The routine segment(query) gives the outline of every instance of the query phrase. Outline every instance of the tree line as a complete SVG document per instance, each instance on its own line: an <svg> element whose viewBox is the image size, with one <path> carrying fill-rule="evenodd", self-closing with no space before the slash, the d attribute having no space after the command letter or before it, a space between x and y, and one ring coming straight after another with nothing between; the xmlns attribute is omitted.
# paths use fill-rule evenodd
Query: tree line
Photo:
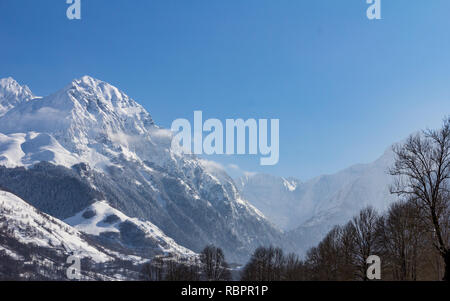
<svg viewBox="0 0 450 301"><path fill-rule="evenodd" d="M157 256L143 266L142 273L142 280L155 281L225 281L232 280L231 271L227 263L222 249L211 245L205 247L198 258L186 259L176 259L169 257Z"/></svg>
<svg viewBox="0 0 450 301"><path fill-rule="evenodd" d="M242 272L242 281L350 281L367 280L367 270L369 266L366 261L369 256L376 255L381 258L381 270L382 280L443 280L445 264L438 249L433 244L435 237L424 227L418 211L414 204L409 202L399 202L392 205L386 214L380 215L371 207L365 208L346 225L334 227L317 246L310 249L303 260L294 254L284 255L282 249L270 247L261 247L256 250Z"/></svg>

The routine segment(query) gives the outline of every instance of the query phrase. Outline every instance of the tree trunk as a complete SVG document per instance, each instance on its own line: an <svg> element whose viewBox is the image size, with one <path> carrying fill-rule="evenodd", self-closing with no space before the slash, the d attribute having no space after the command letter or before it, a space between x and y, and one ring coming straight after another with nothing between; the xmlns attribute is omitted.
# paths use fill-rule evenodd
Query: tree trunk
<svg viewBox="0 0 450 301"><path fill-rule="evenodd" d="M443 254L445 266L445 272L443 280L446 281L450 281L450 250L446 250L444 254Z"/></svg>

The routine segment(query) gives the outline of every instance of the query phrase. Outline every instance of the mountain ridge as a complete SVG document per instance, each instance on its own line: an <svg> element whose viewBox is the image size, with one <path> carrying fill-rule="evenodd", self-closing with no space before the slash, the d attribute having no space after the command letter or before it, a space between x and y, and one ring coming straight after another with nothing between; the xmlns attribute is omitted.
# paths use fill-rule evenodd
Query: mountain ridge
<svg viewBox="0 0 450 301"><path fill-rule="evenodd" d="M395 201L395 196L390 194L389 187L394 179L388 173L388 169L392 166L394 159L392 148L388 148L383 155L371 163L353 165L334 174L322 175L304 182L296 181L297 185L294 190L286 189L284 178L257 174L240 178L236 181L241 194L251 203L262 211L265 216L286 232L287 239L294 241L299 252L304 254L308 248L318 243L333 226L345 223L358 213L363 207L371 206L381 212L387 210L390 204Z"/></svg>
<svg viewBox="0 0 450 301"><path fill-rule="evenodd" d="M222 247L230 260L243 262L257 246L270 244L283 245L282 233L275 227L255 208L240 196L232 179L227 175L215 173L196 156L176 154L170 150L172 133L155 125L149 113L140 105L118 89L104 82L84 76L51 95L23 103L13 108L0 118L0 164L10 168L24 167L31 168L43 161L73 169L94 188L102 193L111 206L128 216L150 221L181 245L198 252L206 245L212 243ZM24 171L24 186L31 177L31 169ZM45 212L52 209L50 204L41 204L40 210ZM45 173L53 173L56 167L46 166ZM14 174L13 169L4 174ZM68 216L56 216L63 219ZM18 193L21 187L16 187Z"/></svg>

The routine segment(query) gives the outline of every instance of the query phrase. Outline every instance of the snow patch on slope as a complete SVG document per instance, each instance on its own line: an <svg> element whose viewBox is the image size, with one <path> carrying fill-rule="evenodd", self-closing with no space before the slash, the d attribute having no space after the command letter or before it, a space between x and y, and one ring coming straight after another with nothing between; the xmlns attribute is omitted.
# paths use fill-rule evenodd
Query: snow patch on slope
<svg viewBox="0 0 450 301"><path fill-rule="evenodd" d="M82 239L80 232L59 220L40 212L26 202L14 195L4 191L0 191L0 212L4 220L0 220L0 227L6 227L18 241L27 244L32 244L40 247L51 248L60 248L68 253L72 253L84 258L90 258L96 262L107 262L113 258L95 248Z"/></svg>
<svg viewBox="0 0 450 301"><path fill-rule="evenodd" d="M60 145L51 135L32 132L26 133L28 134L20 133L5 135L0 133L0 164L10 168L21 166L28 167L42 161L48 162L69 167L81 162L80 158L72 154Z"/></svg>
<svg viewBox="0 0 450 301"><path fill-rule="evenodd" d="M284 186L287 187L285 188L291 192L296 190L298 183L297 181L293 180L289 180L285 178L282 178Z"/></svg>
<svg viewBox="0 0 450 301"><path fill-rule="evenodd" d="M131 218L119 211L113 208L105 201L98 201L76 215L65 220L66 223L84 233L97 236L103 233L120 233L120 225L124 222L128 221L135 225L145 233L147 237L151 238L159 242L159 246L162 252L169 254L176 254L185 257L192 257L197 255L190 250L179 245L172 239L168 237L155 225L147 221L142 221L136 218Z"/></svg>

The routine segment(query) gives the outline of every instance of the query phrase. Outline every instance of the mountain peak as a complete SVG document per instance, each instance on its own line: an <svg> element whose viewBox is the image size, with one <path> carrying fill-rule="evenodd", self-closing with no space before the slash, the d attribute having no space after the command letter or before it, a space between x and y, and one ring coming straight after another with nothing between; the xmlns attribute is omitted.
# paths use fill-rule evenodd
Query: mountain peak
<svg viewBox="0 0 450 301"><path fill-rule="evenodd" d="M71 84L74 85L76 85L82 87L96 87L101 84L108 85L110 85L109 84L98 79L92 77L88 75L85 75L80 78L74 79Z"/></svg>
<svg viewBox="0 0 450 301"><path fill-rule="evenodd" d="M135 108L143 109L140 105L123 92L116 87L104 81L86 75L84 76L73 80L63 91L70 94L77 99L80 103L84 102L87 104L93 101L97 103L101 103L107 107L114 107L119 110L132 107Z"/></svg>
<svg viewBox="0 0 450 301"><path fill-rule="evenodd" d="M99 80L93 77L88 75L86 75L82 76L79 80L86 81L96 81L101 82L101 80Z"/></svg>
<svg viewBox="0 0 450 301"><path fill-rule="evenodd" d="M18 83L14 78L10 77L5 77L7 78L1 78L0 81L0 98L6 94L6 92L13 93L20 93L20 92L32 95L32 93L28 86L24 85L23 86Z"/></svg>
<svg viewBox="0 0 450 301"><path fill-rule="evenodd" d="M123 153L127 158L136 157L136 152L148 152L149 147L140 147L145 139L149 140L155 125L149 113L139 104L115 87L107 83L89 76L84 76L74 80L64 88L53 94L37 100L28 102L16 107L7 107L0 123L0 132L4 134L25 133L33 132L51 135L66 149L82 157L85 162L89 162L93 166L97 166L98 162L104 163L112 154Z"/></svg>
<svg viewBox="0 0 450 301"><path fill-rule="evenodd" d="M4 115L8 111L19 104L28 101L34 97L30 89L25 85L20 85L16 80L10 77L0 79L0 116Z"/></svg>
<svg viewBox="0 0 450 301"><path fill-rule="evenodd" d="M103 118L107 115L112 116L119 116L123 120L128 119L127 123L141 122L143 128L154 125L153 121L149 113L138 103L116 87L104 81L86 75L78 79L73 80L70 86L64 90L65 94L70 95L72 100L76 101L90 113L96 115L101 114Z"/></svg>
<svg viewBox="0 0 450 301"><path fill-rule="evenodd" d="M0 81L0 86L2 87L7 85L8 84L15 84L19 85L15 79L11 77L7 77L5 78L1 78Z"/></svg>
<svg viewBox="0 0 450 301"><path fill-rule="evenodd" d="M17 82L14 78L10 77L5 77L7 78L1 78L0 81L0 86L2 86L6 84L7 83L17 83Z"/></svg>

